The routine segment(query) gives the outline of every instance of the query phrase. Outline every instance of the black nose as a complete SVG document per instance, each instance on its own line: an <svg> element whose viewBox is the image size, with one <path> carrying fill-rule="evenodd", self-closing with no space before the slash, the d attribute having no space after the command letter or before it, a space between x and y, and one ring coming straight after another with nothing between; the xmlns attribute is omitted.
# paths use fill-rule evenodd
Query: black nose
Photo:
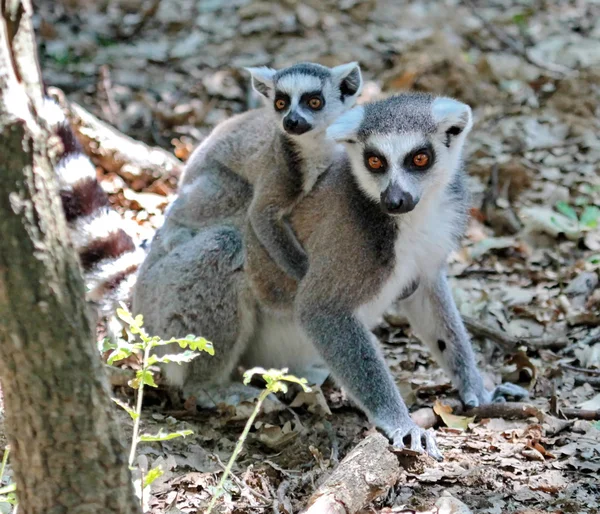
<svg viewBox="0 0 600 514"><path fill-rule="evenodd" d="M283 123L284 128L289 134L299 135L303 134L308 131L312 128L310 124L301 116L300 116L295 113L290 113L284 118Z"/></svg>
<svg viewBox="0 0 600 514"><path fill-rule="evenodd" d="M410 212L414 209L418 202L411 194L398 187L391 185L381 194L381 202L385 211L391 214L402 214Z"/></svg>

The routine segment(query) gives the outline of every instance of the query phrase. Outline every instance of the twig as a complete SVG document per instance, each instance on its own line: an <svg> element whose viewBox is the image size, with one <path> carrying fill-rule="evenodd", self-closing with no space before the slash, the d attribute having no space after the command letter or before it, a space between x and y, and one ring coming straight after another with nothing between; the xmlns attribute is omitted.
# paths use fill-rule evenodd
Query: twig
<svg viewBox="0 0 600 514"><path fill-rule="evenodd" d="M108 109L103 108L103 110L110 120L111 124L116 125L117 123L117 118L119 114L119 109L114 99L112 92L111 93L112 85L110 75L110 71L107 65L102 65L99 70L100 76L102 83L102 89L103 89L107 99Z"/></svg>
<svg viewBox="0 0 600 514"><path fill-rule="evenodd" d="M542 423L547 415L539 409L533 405L520 402L506 402L504 403L494 403L473 408L467 410L463 415L468 416L474 416L480 418L492 418L515 419L526 419L530 417L535 417Z"/></svg>
<svg viewBox="0 0 600 514"><path fill-rule="evenodd" d="M600 410L585 410L574 408L560 408L559 411L563 415L568 419L581 419L591 421L600 420Z"/></svg>
<svg viewBox="0 0 600 514"><path fill-rule="evenodd" d="M133 28L131 32L127 34L124 34L118 31L118 36L120 40L129 40L138 35L148 22L156 13L158 10L161 0L153 0L153 3L141 14L141 18L137 25Z"/></svg>
<svg viewBox="0 0 600 514"><path fill-rule="evenodd" d="M474 335L488 338L494 341L504 350L508 352L514 351L521 345L525 345L533 349L563 349L569 345L569 341L566 335L557 337L547 337L549 336L519 338L510 335L502 331L496 329L476 319L467 316L463 316L464 323L468 330Z"/></svg>
<svg viewBox="0 0 600 514"><path fill-rule="evenodd" d="M574 381L575 385L581 385L588 384L592 386L600 386L600 376L597 377L593 376L585 376L579 375L574 378Z"/></svg>
<svg viewBox="0 0 600 514"><path fill-rule="evenodd" d="M594 375L600 375L600 369L596 369L586 368L577 367L567 364L560 364L560 367L567 370Z"/></svg>
<svg viewBox="0 0 600 514"><path fill-rule="evenodd" d="M272 503L272 500L268 498L248 485L247 483L239 478L232 472L230 472L230 476L235 483L242 489L246 489L250 492L255 496L268 504ZM226 470L226 466L222 461L219 456L215 453L213 456L221 468L225 471Z"/></svg>
<svg viewBox="0 0 600 514"><path fill-rule="evenodd" d="M547 62L543 62L532 54L529 49L524 46L521 42L514 39L504 31L494 25L479 13L474 3L470 0L463 0L463 3L469 8L473 15L481 21L490 34L519 55L523 57L526 61L535 66L546 71L555 78L562 78L565 76L573 77L578 75L578 71L557 63Z"/></svg>

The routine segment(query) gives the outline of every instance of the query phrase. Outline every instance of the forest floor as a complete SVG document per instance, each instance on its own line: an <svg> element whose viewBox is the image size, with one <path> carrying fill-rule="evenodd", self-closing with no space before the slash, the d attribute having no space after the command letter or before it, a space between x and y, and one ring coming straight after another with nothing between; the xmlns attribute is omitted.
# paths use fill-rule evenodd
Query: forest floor
<svg viewBox="0 0 600 514"><path fill-rule="evenodd" d="M434 427L445 461L405 470L396 486L364 512L426 511L445 490L475 512L494 514L522 512L600 513L600 422L582 419L581 411L600 411L600 98L600 3L591 1L495 0L476 8L470 1L326 0L268 2L244 0L114 0L101 12L103 2L39 2L37 24L45 83L61 88L69 98L136 139L175 152L181 159L220 121L255 104L243 66L266 65L280 67L304 60L330 65L359 60L366 80L364 100L408 88L453 96L473 106L475 122L466 153L473 214L461 249L451 257L450 276L460 311L467 319L487 382L514 381L530 389L533 416L510 420L504 411L491 418L445 418ZM297 512L322 480L371 427L335 386L325 385L323 392L299 398L296 407L264 413L254 425L219 508L224 512ZM152 513L203 512L243 426L249 405L212 412L172 411L159 393L150 396L143 423L148 432L192 428L194 436L139 447L149 466L162 462L167 472L153 484L149 507ZM401 391L411 411L432 406L437 399L457 398L445 375L433 362L429 353L412 335L401 315L392 308L376 332ZM103 184L115 205L144 239L162 224L164 208L175 195L174 180L145 181L103 171ZM481 325L492 332L483 338Z"/></svg>

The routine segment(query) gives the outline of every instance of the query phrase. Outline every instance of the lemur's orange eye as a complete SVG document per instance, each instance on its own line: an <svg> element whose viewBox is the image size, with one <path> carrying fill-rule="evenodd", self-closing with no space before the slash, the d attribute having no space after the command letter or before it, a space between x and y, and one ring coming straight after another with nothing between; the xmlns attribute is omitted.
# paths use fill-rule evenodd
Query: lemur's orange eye
<svg viewBox="0 0 600 514"><path fill-rule="evenodd" d="M321 99L317 97L314 97L310 99L308 103L311 109L320 109L322 105L322 101Z"/></svg>
<svg viewBox="0 0 600 514"><path fill-rule="evenodd" d="M275 108L278 110L282 110L287 106L287 102L284 99L280 98L275 101Z"/></svg>
<svg viewBox="0 0 600 514"><path fill-rule="evenodd" d="M381 159L379 157L375 156L370 156L368 159L368 165L371 169L375 169L375 170L379 169L383 167L383 163Z"/></svg>
<svg viewBox="0 0 600 514"><path fill-rule="evenodd" d="M426 166L429 162L429 157L427 154L423 153L417 153L413 158L413 164L418 167L422 167Z"/></svg>

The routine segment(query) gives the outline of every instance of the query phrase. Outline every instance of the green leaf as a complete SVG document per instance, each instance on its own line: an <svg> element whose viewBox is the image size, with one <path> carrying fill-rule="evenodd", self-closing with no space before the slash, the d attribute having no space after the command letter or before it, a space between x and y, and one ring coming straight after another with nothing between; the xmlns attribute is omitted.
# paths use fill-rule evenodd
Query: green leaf
<svg viewBox="0 0 600 514"><path fill-rule="evenodd" d="M5 486L0 488L0 494L5 495L16 491L17 487L16 483L13 482Z"/></svg>
<svg viewBox="0 0 600 514"><path fill-rule="evenodd" d="M127 404L116 398L111 398L113 402L114 402L118 405L130 415L133 420L137 419L139 416L137 412Z"/></svg>
<svg viewBox="0 0 600 514"><path fill-rule="evenodd" d="M149 442L164 441L174 439L180 437L185 437L194 433L192 430L185 430L174 432L164 433L161 428L157 434L141 434L138 441L145 442Z"/></svg>
<svg viewBox="0 0 600 514"><path fill-rule="evenodd" d="M146 487L150 485L158 478L164 474L164 471L159 467L155 467L148 471L144 478L144 484L143 482L144 487Z"/></svg>
<svg viewBox="0 0 600 514"><path fill-rule="evenodd" d="M180 364L188 362L200 356L202 354L188 350L185 350L184 352L177 354L169 354L159 357L154 354L150 356L148 363L149 366L158 363L171 363L171 362Z"/></svg>
<svg viewBox="0 0 600 514"><path fill-rule="evenodd" d="M576 211L566 202L564 201L560 201L556 203L556 210L566 216L570 219L571 219L577 222L578 218Z"/></svg>
<svg viewBox="0 0 600 514"><path fill-rule="evenodd" d="M131 349L124 347L120 347L122 348L117 348L108 356L107 361L108 364L111 365L116 362L124 359L130 356L132 353Z"/></svg>
<svg viewBox="0 0 600 514"><path fill-rule="evenodd" d="M117 348L117 344L113 343L109 337L104 337L102 343L102 348L101 350L103 353L113 349Z"/></svg>
<svg viewBox="0 0 600 514"><path fill-rule="evenodd" d="M153 373L147 369L143 369L136 372L136 380L139 388L140 383L153 387L158 387L154 380Z"/></svg>
<svg viewBox="0 0 600 514"><path fill-rule="evenodd" d="M162 346L174 343L178 343L181 348L188 348L195 351L203 351L212 355L214 355L214 351L213 344L204 338L195 336L190 334L183 338L172 338L169 340L152 341L152 346Z"/></svg>
<svg viewBox="0 0 600 514"><path fill-rule="evenodd" d="M287 386L284 382L290 382L299 384L305 392L309 392L312 390L307 385L308 381L304 378L299 378L293 375L287 374L288 368L280 369L271 369L267 370L260 367L256 367L248 370L244 373L244 384L247 385L255 374L260 374L265 381L267 389L272 392L287 392Z"/></svg>
<svg viewBox="0 0 600 514"><path fill-rule="evenodd" d="M591 256L586 261L592 264L600 264L600 254L596 254Z"/></svg>
<svg viewBox="0 0 600 514"><path fill-rule="evenodd" d="M580 223L584 226L591 229L598 227L598 221L600 217L600 208L594 205L587 205L584 209L580 219Z"/></svg>

